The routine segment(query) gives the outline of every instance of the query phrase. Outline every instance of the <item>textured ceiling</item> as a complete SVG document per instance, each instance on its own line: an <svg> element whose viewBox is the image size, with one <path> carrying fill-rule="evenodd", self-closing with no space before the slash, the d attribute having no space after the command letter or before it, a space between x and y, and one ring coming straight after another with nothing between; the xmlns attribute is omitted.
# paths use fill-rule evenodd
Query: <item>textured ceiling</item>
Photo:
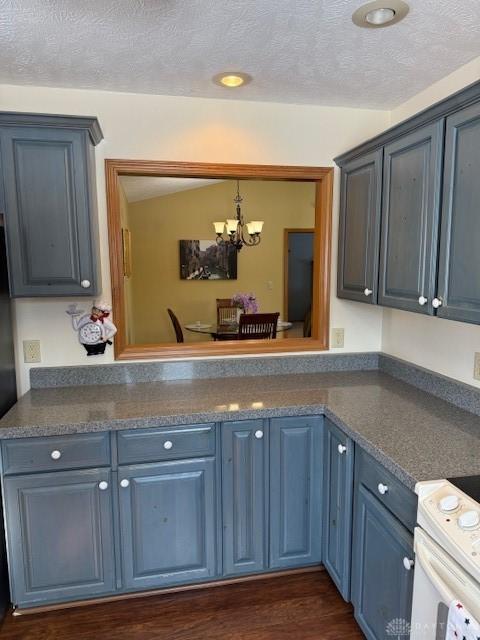
<svg viewBox="0 0 480 640"><path fill-rule="evenodd" d="M221 182L221 180L211 179L189 178L157 177L147 176L120 176L120 180L128 202L132 203L138 201L165 195L198 188Z"/></svg>
<svg viewBox="0 0 480 640"><path fill-rule="evenodd" d="M410 12L404 21L386 29L360 29L352 24L351 15L364 0L0 0L0 83L83 88L146 93L319 104L391 108L480 54L480 0L410 0ZM212 84L211 76L229 68L253 74L253 84L231 91Z"/></svg>

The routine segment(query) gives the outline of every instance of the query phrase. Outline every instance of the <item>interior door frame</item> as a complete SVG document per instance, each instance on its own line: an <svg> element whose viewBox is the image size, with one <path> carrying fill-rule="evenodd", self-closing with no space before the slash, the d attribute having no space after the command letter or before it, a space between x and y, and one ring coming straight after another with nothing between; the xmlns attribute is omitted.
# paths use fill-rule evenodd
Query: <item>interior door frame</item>
<svg viewBox="0 0 480 640"><path fill-rule="evenodd" d="M149 359L166 359L248 354L280 353L329 350L330 277L333 183L334 167L317 167L202 163L115 159L105 159L109 246L113 317L118 330L115 337L114 350L116 360ZM199 343L127 344L126 333L122 236L119 196L119 179L121 175L132 176L184 177L314 182L316 192L315 207L314 260L312 308L312 338L287 338L280 340L223 341Z"/></svg>
<svg viewBox="0 0 480 640"><path fill-rule="evenodd" d="M289 248L289 235L295 233L315 233L315 228L284 228L284 258L283 262L284 266L283 280L284 288L284 294L283 298L284 302L283 311L283 319L288 321L288 290L289 258L288 252Z"/></svg>

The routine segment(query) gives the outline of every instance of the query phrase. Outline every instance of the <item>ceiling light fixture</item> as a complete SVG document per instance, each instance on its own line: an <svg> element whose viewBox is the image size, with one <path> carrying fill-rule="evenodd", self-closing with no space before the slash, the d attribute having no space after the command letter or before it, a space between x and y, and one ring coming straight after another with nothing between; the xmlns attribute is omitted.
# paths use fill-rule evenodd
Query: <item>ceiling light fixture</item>
<svg viewBox="0 0 480 640"><path fill-rule="evenodd" d="M216 75L213 78L214 83L227 88L237 88L242 86L251 82L252 78L249 74L241 72L231 71L227 72L223 72Z"/></svg>
<svg viewBox="0 0 480 640"><path fill-rule="evenodd" d="M362 6L353 14L352 19L357 26L365 28L380 28L394 25L404 18L409 13L409 6L402 0L378 0L368 3Z"/></svg>
<svg viewBox="0 0 480 640"><path fill-rule="evenodd" d="M243 216L241 209L241 205L243 201L239 191L239 180L237 180L237 193L234 199L236 214L235 218L213 223L216 235L216 242L220 245L230 245L236 248L238 253L243 246L254 246L259 244L261 240L261 234L264 222L258 221L245 222ZM225 229L227 233L227 238L223 237Z"/></svg>

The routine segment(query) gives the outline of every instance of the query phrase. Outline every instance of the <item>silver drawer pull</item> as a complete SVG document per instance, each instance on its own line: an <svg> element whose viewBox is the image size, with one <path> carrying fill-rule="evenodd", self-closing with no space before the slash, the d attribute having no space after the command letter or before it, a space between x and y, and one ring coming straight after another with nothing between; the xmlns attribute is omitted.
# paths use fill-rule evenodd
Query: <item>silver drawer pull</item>
<svg viewBox="0 0 480 640"><path fill-rule="evenodd" d="M173 445L174 444L170 441L168 440L166 441L165 441L163 445L164 449L168 450L172 449Z"/></svg>
<svg viewBox="0 0 480 640"><path fill-rule="evenodd" d="M337 448L339 454L344 454L346 452L347 448L345 445L341 444L339 444Z"/></svg>
<svg viewBox="0 0 480 640"><path fill-rule="evenodd" d="M436 309L440 308L442 306L443 302L440 298L434 298L432 302L432 306Z"/></svg>
<svg viewBox="0 0 480 640"><path fill-rule="evenodd" d="M387 492L388 494L388 486L382 483L379 483L377 489L378 487L378 491L381 495L385 495Z"/></svg>
<svg viewBox="0 0 480 640"><path fill-rule="evenodd" d="M120 486L123 488L127 488L128 487L130 483L128 479L122 479L120 482Z"/></svg>
<svg viewBox="0 0 480 640"><path fill-rule="evenodd" d="M420 296L418 300L419 304L419 305L424 306L428 301L428 300L424 295Z"/></svg>
<svg viewBox="0 0 480 640"><path fill-rule="evenodd" d="M255 433L255 438L260 439L262 439L264 434L262 430L257 430Z"/></svg>
<svg viewBox="0 0 480 640"><path fill-rule="evenodd" d="M104 481L100 481L98 486L100 490L105 491L107 488L108 490L108 482Z"/></svg>
<svg viewBox="0 0 480 640"><path fill-rule="evenodd" d="M59 460L61 457L61 452L58 450L53 450L50 455L53 460Z"/></svg>
<svg viewBox="0 0 480 640"><path fill-rule="evenodd" d="M364 295L368 297L369 296L374 292L371 289L367 288L365 288L364 291Z"/></svg>
<svg viewBox="0 0 480 640"><path fill-rule="evenodd" d="M414 560L407 558L409 557L404 557L403 560L403 565L405 569L409 571L413 568L414 564Z"/></svg>
<svg viewBox="0 0 480 640"><path fill-rule="evenodd" d="M89 288L91 285L90 281L86 279L85 279L81 281L81 287L84 288Z"/></svg>

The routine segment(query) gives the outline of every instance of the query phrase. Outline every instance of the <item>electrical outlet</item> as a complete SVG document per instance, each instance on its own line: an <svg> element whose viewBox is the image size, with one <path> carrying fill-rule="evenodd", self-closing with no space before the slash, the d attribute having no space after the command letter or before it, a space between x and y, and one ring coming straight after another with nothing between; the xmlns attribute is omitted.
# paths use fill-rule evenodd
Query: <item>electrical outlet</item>
<svg viewBox="0 0 480 640"><path fill-rule="evenodd" d="M23 343L24 363L40 363L41 361L40 340L24 340Z"/></svg>
<svg viewBox="0 0 480 640"><path fill-rule="evenodd" d="M475 352L474 357L474 370L473 375L474 379L479 380L480 380L480 354L479 352Z"/></svg>
<svg viewBox="0 0 480 640"><path fill-rule="evenodd" d="M334 348L343 348L344 346L344 329L342 328L333 328L331 331L331 347Z"/></svg>
<svg viewBox="0 0 480 640"><path fill-rule="evenodd" d="M273 281L270 280L266 282L266 284L267 290L272 291L273 289Z"/></svg>

